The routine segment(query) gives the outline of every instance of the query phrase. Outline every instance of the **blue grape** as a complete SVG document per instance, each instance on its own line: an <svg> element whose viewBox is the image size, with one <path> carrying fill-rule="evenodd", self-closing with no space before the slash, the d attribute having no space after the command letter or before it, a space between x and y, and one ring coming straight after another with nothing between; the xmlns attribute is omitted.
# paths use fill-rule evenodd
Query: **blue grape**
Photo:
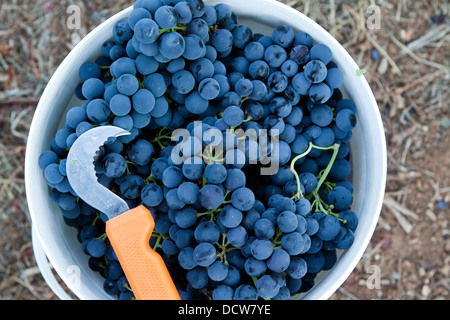
<svg viewBox="0 0 450 320"><path fill-rule="evenodd" d="M282 236L281 241L281 247L287 252L291 255L297 255L303 252L303 251L305 247L305 243L304 239L300 233L298 232L292 232Z"/></svg>
<svg viewBox="0 0 450 320"><path fill-rule="evenodd" d="M233 228L238 226L241 222L243 218L243 216L242 211L239 210L235 208L231 205L227 205L221 209L219 216L218 217L223 225L228 228Z"/></svg>
<svg viewBox="0 0 450 320"><path fill-rule="evenodd" d="M289 26L285 25L278 25L278 26L274 28L272 34L272 38L274 43L281 46L281 47L286 48L292 45L294 41L294 33L292 29Z"/></svg>
<svg viewBox="0 0 450 320"><path fill-rule="evenodd" d="M79 75L81 79L82 83L83 82L91 78L100 78L101 74L101 70L99 66L94 62L85 62L80 66L79 71Z"/></svg>
<svg viewBox="0 0 450 320"><path fill-rule="evenodd" d="M207 267L214 263L215 262L217 257L217 253L215 248L213 244L206 242L202 242L197 245L194 249L193 256L194 260L198 265L203 267Z"/></svg>
<svg viewBox="0 0 450 320"><path fill-rule="evenodd" d="M350 210L347 210L339 212L339 219L341 219L345 221L345 226L349 229L354 232L355 231L358 224L358 218L354 211Z"/></svg>
<svg viewBox="0 0 450 320"><path fill-rule="evenodd" d="M217 185L211 184L207 184L201 188L199 194L199 198L201 205L205 208L209 210L217 208L222 204L224 198L224 194L221 188L220 189Z"/></svg>
<svg viewBox="0 0 450 320"><path fill-rule="evenodd" d="M331 215L325 215L319 219L319 229L317 233L317 236L321 239L325 241L333 239L339 232L340 230L340 225L339 220L335 217Z"/></svg>
<svg viewBox="0 0 450 320"><path fill-rule="evenodd" d="M116 116L113 121L113 125L117 127L119 127L125 130L130 131L133 127L133 120L131 116L130 115L127 115L123 116Z"/></svg>
<svg viewBox="0 0 450 320"><path fill-rule="evenodd" d="M325 81L330 88L333 89L338 88L342 85L344 77L342 71L337 68L332 68L328 70L328 72Z"/></svg>
<svg viewBox="0 0 450 320"><path fill-rule="evenodd" d="M205 58L200 58L190 63L189 68L197 82L200 83L203 79L210 78L214 75L214 67L212 63L209 59Z"/></svg>
<svg viewBox="0 0 450 320"><path fill-rule="evenodd" d="M159 7L163 5L163 4L162 0L137 0L133 6L135 8L143 8L147 10L153 15L154 15L156 11Z"/></svg>
<svg viewBox="0 0 450 320"><path fill-rule="evenodd" d="M214 7L210 5L205 5L204 8L205 10L202 16L200 17L204 20L205 20L208 26L213 26L217 21L217 14Z"/></svg>
<svg viewBox="0 0 450 320"><path fill-rule="evenodd" d="M166 69L169 73L173 74L179 71L184 69L186 64L184 58L180 57L175 59L174 59L169 62L166 67Z"/></svg>
<svg viewBox="0 0 450 320"><path fill-rule="evenodd" d="M151 112L155 106L155 98L153 94L149 90L145 89L139 89L132 97L132 106L135 111L140 114L147 114Z"/></svg>
<svg viewBox="0 0 450 320"><path fill-rule="evenodd" d="M138 165L142 165L140 166L146 165L149 163L154 152L154 149L151 143L144 139L138 139L129 146L127 153L130 160Z"/></svg>
<svg viewBox="0 0 450 320"><path fill-rule="evenodd" d="M269 108L272 114L277 116L281 118L287 117L290 113L292 111L292 107L291 103L286 100L285 98L281 97L275 97L275 98L271 100L269 104Z"/></svg>
<svg viewBox="0 0 450 320"><path fill-rule="evenodd" d="M183 163L182 170L183 174L186 179L193 181L193 180L197 180L201 178L203 174L205 166L203 160L197 157L193 157L186 159L187 160Z"/></svg>
<svg viewBox="0 0 450 320"><path fill-rule="evenodd" d="M290 59L298 64L298 65L306 63L310 58L310 51L308 47L300 44L293 47L290 53Z"/></svg>
<svg viewBox="0 0 450 320"><path fill-rule="evenodd" d="M253 83L249 79L243 78L239 80L238 80L235 85L235 91L242 97L246 97L251 95L253 91Z"/></svg>
<svg viewBox="0 0 450 320"><path fill-rule="evenodd" d="M233 300L234 292L234 291L231 286L226 285L222 284L213 289L212 298L214 300Z"/></svg>
<svg viewBox="0 0 450 320"><path fill-rule="evenodd" d="M178 16L178 23L183 24L188 24L193 18L193 16L194 12L192 7L189 3L185 1L182 1L175 4L174 9L177 12Z"/></svg>
<svg viewBox="0 0 450 320"><path fill-rule="evenodd" d="M115 94L111 99L109 104L111 112L117 116L123 116L128 115L131 109L131 102L129 97L125 95L121 94Z"/></svg>
<svg viewBox="0 0 450 320"><path fill-rule="evenodd" d="M197 266L187 272L186 278L190 285L195 289L200 289L204 288L207 284L209 279L208 276L207 272L204 268Z"/></svg>
<svg viewBox="0 0 450 320"><path fill-rule="evenodd" d="M258 80L264 80L269 76L270 72L270 68L269 66L265 61L261 60L257 60L250 63L248 72L251 79Z"/></svg>
<svg viewBox="0 0 450 320"><path fill-rule="evenodd" d="M333 118L333 113L332 108L325 104L318 104L320 105L315 105L312 110L310 116L313 123L321 127L325 127L329 125L332 122Z"/></svg>
<svg viewBox="0 0 450 320"><path fill-rule="evenodd" d="M277 224L280 230L284 233L288 233L292 232L297 228L298 224L298 222L297 217L295 213L290 211L283 211L278 215L277 220Z"/></svg>
<svg viewBox="0 0 450 320"><path fill-rule="evenodd" d="M224 165L223 165L219 163L212 163L208 165L205 168L204 176L208 183L215 184L219 184L224 182L227 176L227 171Z"/></svg>
<svg viewBox="0 0 450 320"><path fill-rule="evenodd" d="M91 78L84 81L84 82L82 86L82 93L85 98L89 100L102 97L102 96L104 92L104 85L102 81L100 79L96 78Z"/></svg>
<svg viewBox="0 0 450 320"><path fill-rule="evenodd" d="M293 78L291 82L293 88L298 94L303 95L308 95L312 83L305 77L305 72L301 72L296 74Z"/></svg>
<svg viewBox="0 0 450 320"><path fill-rule="evenodd" d="M243 187L233 191L231 198L232 205L238 209L242 211L246 211L250 210L253 206L255 202L255 196L252 190L248 188L244 187Z"/></svg>
<svg viewBox="0 0 450 320"><path fill-rule="evenodd" d="M317 84L312 84L309 90L309 96L312 102L318 104L322 104L326 102L330 99L331 95L331 90L329 86L322 82Z"/></svg>
<svg viewBox="0 0 450 320"><path fill-rule="evenodd" d="M117 89L119 93L129 96L131 96L137 91L139 87L139 83L137 79L134 75L128 74L122 74L117 80Z"/></svg>
<svg viewBox="0 0 450 320"><path fill-rule="evenodd" d="M214 281L221 281L225 279L227 277L228 273L228 267L224 263L219 260L217 260L209 266L207 272L210 279Z"/></svg>
<svg viewBox="0 0 450 320"><path fill-rule="evenodd" d="M265 129L269 129L269 134L273 136L277 136L282 132L283 132L285 128L285 124L282 118L274 115L270 115L264 119L263 126Z"/></svg>
<svg viewBox="0 0 450 320"><path fill-rule="evenodd" d="M196 184L195 184L191 182L187 181L180 184L177 190L177 194L180 200L186 203L187 204L193 204L197 201L199 190ZM183 178L182 173L180 169L180 176ZM163 176L164 178L164 173Z"/></svg>
<svg viewBox="0 0 450 320"><path fill-rule="evenodd" d="M165 187L172 188L178 187L181 184L183 180L183 176L182 171L179 167L175 166L169 166L163 171L162 176L162 181Z"/></svg>
<svg viewBox="0 0 450 320"><path fill-rule="evenodd" d="M199 223L195 229L194 233L195 239L199 242L208 242L213 244L217 242L219 239L220 235L220 231L216 224L214 222L210 221L204 221Z"/></svg>
<svg viewBox="0 0 450 320"><path fill-rule="evenodd" d="M151 15L149 11L143 8L134 8L131 12L129 18L128 16L128 21L129 27L133 30L136 23L140 20L146 18L151 18Z"/></svg>
<svg viewBox="0 0 450 320"><path fill-rule="evenodd" d="M319 60L325 64L326 65L331 61L332 57L332 53L329 47L324 44L315 44L310 50L310 56L311 60Z"/></svg>
<svg viewBox="0 0 450 320"><path fill-rule="evenodd" d="M349 131L353 129L356 125L357 119L355 114L352 110L348 109L343 109L339 111L338 111L336 115L336 127L343 131Z"/></svg>
<svg viewBox="0 0 450 320"><path fill-rule="evenodd" d="M151 92L154 96L155 97L159 97L163 96L167 89L167 86L163 75L159 73L152 73L154 74L147 75L144 80L143 83L144 87Z"/></svg>
<svg viewBox="0 0 450 320"><path fill-rule="evenodd" d="M166 115L169 110L169 106L167 101L165 97L164 96L160 96L155 98L155 104L154 108L150 111L150 115L153 117L158 118L163 116Z"/></svg>
<svg viewBox="0 0 450 320"><path fill-rule="evenodd" d="M163 29L170 29L176 26L178 22L178 14L176 10L171 6L169 6L165 5L160 7L155 11L154 18L156 23Z"/></svg>
<svg viewBox="0 0 450 320"><path fill-rule="evenodd" d="M206 54L206 48L205 44L201 38L198 35L194 34L190 34L185 36L185 50L183 54L183 56L185 59L193 61L198 59L202 57Z"/></svg>
<svg viewBox="0 0 450 320"><path fill-rule="evenodd" d="M248 284L241 284L235 289L234 298L236 300L257 300L257 292L255 288L255 287Z"/></svg>
<svg viewBox="0 0 450 320"><path fill-rule="evenodd" d="M304 69L304 74L307 80L315 84L315 83L319 83L325 80L327 76L327 70L326 66L322 61L318 60L311 60L311 61L307 63Z"/></svg>
<svg viewBox="0 0 450 320"><path fill-rule="evenodd" d="M157 42L152 42L154 43L139 43L138 52L140 52L145 55L149 57L153 57L154 58L156 62L156 57L159 53L159 46Z"/></svg>
<svg viewBox="0 0 450 320"><path fill-rule="evenodd" d="M201 96L198 91L192 91L186 98L185 105L187 110L192 113L195 114L200 114L206 111L209 105L208 100L207 100L202 97Z"/></svg>
<svg viewBox="0 0 450 320"><path fill-rule="evenodd" d="M119 44L123 44L130 40L133 34L133 33L127 21L119 21L114 25L113 30L113 37L115 42Z"/></svg>
<svg viewBox="0 0 450 320"><path fill-rule="evenodd" d="M266 274L259 278L256 282L256 288L259 295L260 296L264 299L269 299L275 297L278 293L280 289L280 288L277 282L273 279L271 275Z"/></svg>
<svg viewBox="0 0 450 320"><path fill-rule="evenodd" d="M340 229L340 231L336 237L337 238L332 241L336 243L336 248L339 249L343 250L347 249L353 244L354 240L354 234L352 230L344 227Z"/></svg>
<svg viewBox="0 0 450 320"><path fill-rule="evenodd" d="M220 86L218 81L212 78L204 78L200 83L198 87L198 90L201 97L207 100L211 100L216 98L219 95L220 91Z"/></svg>
<svg viewBox="0 0 450 320"><path fill-rule="evenodd" d="M53 151L49 150L45 150L47 151L42 152L39 157L38 162L39 167L44 170L48 165L53 163L57 164L59 160L59 158L57 154Z"/></svg>
<svg viewBox="0 0 450 320"><path fill-rule="evenodd" d="M185 41L183 36L177 32L169 32L163 34L160 38L160 53L165 57L171 59L175 59L182 56L184 52L185 48Z"/></svg>
<svg viewBox="0 0 450 320"><path fill-rule="evenodd" d="M257 210L253 209L252 209L247 212L246 213L244 216L241 224L249 231L254 231L255 223L261 219L261 215L260 214Z"/></svg>
<svg viewBox="0 0 450 320"><path fill-rule="evenodd" d="M278 45L274 44L267 48L264 55L264 59L268 64L271 67L275 68L279 68L287 59L287 54L285 50L285 49Z"/></svg>
<svg viewBox="0 0 450 320"><path fill-rule="evenodd" d="M258 277L262 275L267 269L267 265L264 261L256 259L253 257L249 257L245 262L244 268L245 268L246 273L252 277Z"/></svg>
<svg viewBox="0 0 450 320"><path fill-rule="evenodd" d="M234 42L233 44L235 47L243 49L252 39L253 37L253 32L248 26L244 25L239 25L241 26L238 26L232 31Z"/></svg>
<svg viewBox="0 0 450 320"><path fill-rule="evenodd" d="M236 106L230 106L223 111L223 115L222 117L224 122L231 127L235 127L240 125L244 119L245 115L243 111L240 107Z"/></svg>
<svg viewBox="0 0 450 320"><path fill-rule="evenodd" d="M151 183L144 186L141 191L141 198L144 203L145 204L150 207L155 207L159 205L162 201L164 196L163 197L163 192L160 186L154 183Z"/></svg>
<svg viewBox="0 0 450 320"><path fill-rule="evenodd" d="M290 263L287 269L286 268L286 272L291 278L296 279L300 279L304 277L307 272L307 264L305 260L300 257L296 256L297 257L291 257L290 259Z"/></svg>
<svg viewBox="0 0 450 320"><path fill-rule="evenodd" d="M260 239L269 239L273 237L275 233L275 229L274 225L271 221L271 220L265 218L261 218L254 223L254 228L253 228L255 236L259 238Z"/></svg>
<svg viewBox="0 0 450 320"><path fill-rule="evenodd" d="M274 249L272 254L271 255L267 260L267 264L268 268L269 269L275 272L281 272L285 271L288 267L290 263L290 256L285 250L279 248L275 249Z"/></svg>
<svg viewBox="0 0 450 320"><path fill-rule="evenodd" d="M106 251L106 246L103 240L97 238L93 238L89 240L88 241L86 245L86 250L89 255L96 258L101 258L99 257L105 256L104 255Z"/></svg>
<svg viewBox="0 0 450 320"><path fill-rule="evenodd" d="M314 254L308 253L304 254L302 257L305 261L307 265L308 274L309 273L315 273L319 272L323 268L325 261L324 254L320 251L316 252L318 253L312 253Z"/></svg>
<svg viewBox="0 0 450 320"><path fill-rule="evenodd" d="M162 242L161 244L161 248L164 253L168 255L177 255L180 250L175 243L173 239L169 238L165 238Z"/></svg>
<svg viewBox="0 0 450 320"><path fill-rule="evenodd" d="M137 40L142 43L144 44L148 44L152 43L156 41L159 35L159 27L157 23L153 20L149 18L143 18L145 19L140 19L134 26L134 36L135 34Z"/></svg>
<svg viewBox="0 0 450 320"><path fill-rule="evenodd" d="M264 260L270 257L274 250L273 245L271 241L267 239L256 239L251 245L251 250L252 256L259 260Z"/></svg>
<svg viewBox="0 0 450 320"><path fill-rule="evenodd" d="M313 143L318 146L323 147L330 146L334 143L335 139L335 137L334 133L332 129L328 127L323 127L325 128L322 128L320 135L316 138L313 139Z"/></svg>
<svg viewBox="0 0 450 320"><path fill-rule="evenodd" d="M109 153L104 157L102 161L103 171L106 176L112 178L117 178L122 176L126 171L127 165L126 166L126 161L123 156L118 153Z"/></svg>
<svg viewBox="0 0 450 320"><path fill-rule="evenodd" d="M178 255L178 261L181 267L186 270L191 270L198 266L197 262L194 259L194 249L191 247L186 247L181 249Z"/></svg>
<svg viewBox="0 0 450 320"><path fill-rule="evenodd" d="M72 129L76 129L79 123L83 122L83 121L87 120L86 113L85 109L82 107L74 107L69 110L68 111L66 115L66 124L72 128Z"/></svg>
<svg viewBox="0 0 450 320"><path fill-rule="evenodd" d="M248 61L252 61L259 60L263 59L264 55L265 48L264 47L260 42L253 41L249 43L248 43L244 50L244 54Z"/></svg>
<svg viewBox="0 0 450 320"><path fill-rule="evenodd" d="M291 60L292 58L291 56L290 59L286 60L282 65L281 67L281 71L288 77L292 77L296 75L298 71L299 67L299 64L293 60Z"/></svg>
<svg viewBox="0 0 450 320"><path fill-rule="evenodd" d="M199 36L200 38L205 40L207 39L209 30L207 22L204 19L200 18L195 18L187 24L187 33L190 34L195 34Z"/></svg>
<svg viewBox="0 0 450 320"><path fill-rule="evenodd" d="M64 177L61 173L59 169L59 164L55 163L51 163L45 167L44 172L44 176L48 184L57 184L63 181Z"/></svg>
<svg viewBox="0 0 450 320"><path fill-rule="evenodd" d="M335 210L337 211L341 211L347 209L351 204L353 199L352 198L352 193L344 187L338 186L336 186L336 187L329 191L327 199L329 204L333 205Z"/></svg>
<svg viewBox="0 0 450 320"><path fill-rule="evenodd" d="M280 71L275 71L269 76L268 81L268 87L274 92L278 93L282 92L287 88L289 81L286 75Z"/></svg>
<svg viewBox="0 0 450 320"><path fill-rule="evenodd" d="M189 228L195 225L197 221L197 217L196 212L194 208L190 206L184 206L184 207L177 210L176 209L175 216L175 220L178 226L182 228ZM171 192L175 197L175 195L177 191L176 189L172 189L168 192ZM169 195L166 195L166 200L168 196Z"/></svg>
<svg viewBox="0 0 450 320"><path fill-rule="evenodd" d="M233 42L233 36L231 32L229 30L225 29L219 29L212 35L211 39L211 43L214 48L219 52L224 52L232 48Z"/></svg>
<svg viewBox="0 0 450 320"><path fill-rule="evenodd" d="M193 75L189 71L185 70L181 70L172 75L172 85L176 88L177 92L181 93L182 94L186 94L190 92L195 86L195 79Z"/></svg>
<svg viewBox="0 0 450 320"><path fill-rule="evenodd" d="M135 199L139 197L140 195L141 189L143 188L144 184L144 180L140 176L131 174L133 175L128 175L123 178L121 183L120 186L120 191L123 196L128 199Z"/></svg>

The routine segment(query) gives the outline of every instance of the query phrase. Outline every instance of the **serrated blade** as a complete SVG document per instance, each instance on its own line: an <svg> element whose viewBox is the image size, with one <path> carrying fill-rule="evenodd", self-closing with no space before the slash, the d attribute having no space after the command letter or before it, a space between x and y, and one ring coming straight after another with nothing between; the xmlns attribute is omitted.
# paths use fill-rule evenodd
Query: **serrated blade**
<svg viewBox="0 0 450 320"><path fill-rule="evenodd" d="M102 145L111 137L117 137L131 133L119 127L111 126L100 126L91 129L79 136L70 148L67 158L66 167L67 175L70 185L79 197L84 201L91 206L107 215L108 218L111 219L129 210L127 203L121 198L115 194L98 182L94 165L94 158Z"/></svg>

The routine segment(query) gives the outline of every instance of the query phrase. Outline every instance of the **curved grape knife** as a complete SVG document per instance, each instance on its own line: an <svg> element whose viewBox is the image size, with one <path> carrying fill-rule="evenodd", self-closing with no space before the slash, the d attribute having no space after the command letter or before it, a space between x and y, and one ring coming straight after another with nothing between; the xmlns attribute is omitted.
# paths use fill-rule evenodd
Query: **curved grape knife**
<svg viewBox="0 0 450 320"><path fill-rule="evenodd" d="M154 221L150 212L146 207L142 205L130 210L126 202L98 182L94 166L94 157L101 147L109 137L117 137L130 134L127 130L112 126L100 126L87 131L76 140L70 149L67 159L67 176L71 186L78 196L89 205L106 214L109 219L106 223L106 232L136 298L142 300L178 300L180 297L164 262L161 256L150 248L149 239L154 227Z"/></svg>

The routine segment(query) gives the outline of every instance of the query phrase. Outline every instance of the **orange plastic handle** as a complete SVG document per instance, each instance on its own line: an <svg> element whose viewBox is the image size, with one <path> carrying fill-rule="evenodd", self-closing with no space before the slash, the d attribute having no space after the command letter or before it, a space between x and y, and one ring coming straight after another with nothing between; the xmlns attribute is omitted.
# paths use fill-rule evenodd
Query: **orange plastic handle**
<svg viewBox="0 0 450 320"><path fill-rule="evenodd" d="M180 297L166 266L161 256L150 247L149 240L155 224L150 212L145 206L141 205L122 214L106 222L106 232L135 296L139 300L179 300Z"/></svg>

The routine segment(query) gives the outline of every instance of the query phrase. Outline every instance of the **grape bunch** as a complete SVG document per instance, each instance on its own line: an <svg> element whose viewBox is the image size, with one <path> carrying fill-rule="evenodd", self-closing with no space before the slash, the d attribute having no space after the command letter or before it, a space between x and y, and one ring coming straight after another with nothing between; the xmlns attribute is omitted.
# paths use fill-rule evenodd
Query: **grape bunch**
<svg viewBox="0 0 450 320"><path fill-rule="evenodd" d="M350 248L359 219L352 209L353 187L349 179L351 169L349 144L356 121L356 105L340 91L344 76L332 59L332 52L325 44L317 43L305 32L296 33L287 25L276 26L270 35L255 33L248 26L240 24L237 16L226 3L208 5L199 0L137 0L128 19L115 24L112 39L102 44L102 55L95 60L83 63L79 69L80 83L74 91L81 104L68 110L65 124L50 142L50 148L41 154L39 161L53 201L59 205L66 224L77 229L82 250L89 256L89 267L103 275L105 292L121 299L133 299L134 295L105 232L106 215L94 209L80 199L71 187L66 176L66 159L73 142L83 133L97 126L112 125L128 130L131 134L107 140L95 160L95 169L100 183L125 200L130 208L145 204L156 222L149 245L162 256L183 299L245 300L252 299L289 299L292 295L310 290L318 272L332 268L337 259L336 251Z"/></svg>

